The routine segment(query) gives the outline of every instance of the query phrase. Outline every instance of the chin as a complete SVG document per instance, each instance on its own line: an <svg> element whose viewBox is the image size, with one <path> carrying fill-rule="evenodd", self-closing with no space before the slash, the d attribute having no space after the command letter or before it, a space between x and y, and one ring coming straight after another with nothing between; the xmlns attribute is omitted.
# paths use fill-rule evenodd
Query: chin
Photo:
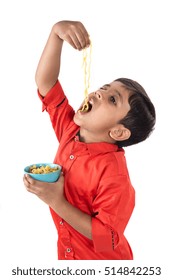
<svg viewBox="0 0 173 280"><path fill-rule="evenodd" d="M81 122L80 121L77 114L75 114L73 118L74 123L79 126L80 126Z"/></svg>

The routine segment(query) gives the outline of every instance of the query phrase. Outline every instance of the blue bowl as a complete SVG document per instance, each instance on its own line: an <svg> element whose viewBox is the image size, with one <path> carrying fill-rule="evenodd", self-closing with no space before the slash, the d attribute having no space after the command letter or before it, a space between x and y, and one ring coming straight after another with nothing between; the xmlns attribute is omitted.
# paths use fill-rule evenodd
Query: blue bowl
<svg viewBox="0 0 173 280"><path fill-rule="evenodd" d="M32 164L28 166L27 165L24 169L24 173L27 174L33 178L33 179L45 182L54 182L58 180L60 176L61 170L62 169L60 165L52 163L39 163L37 164ZM48 173L38 174L30 173L30 167L32 166L35 165L36 167L47 166L47 165L51 167L52 168L58 167L57 171Z"/></svg>

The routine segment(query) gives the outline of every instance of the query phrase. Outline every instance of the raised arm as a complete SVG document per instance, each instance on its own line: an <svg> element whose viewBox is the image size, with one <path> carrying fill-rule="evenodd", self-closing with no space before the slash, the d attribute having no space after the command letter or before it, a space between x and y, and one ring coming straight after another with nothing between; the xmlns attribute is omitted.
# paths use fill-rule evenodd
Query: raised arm
<svg viewBox="0 0 173 280"><path fill-rule="evenodd" d="M39 90L42 96L45 96L50 89L55 83L58 78L60 70L61 53L63 44L64 41L68 42L74 49L81 50L84 48L89 46L90 42L89 36L87 31L82 23L77 21L60 21L53 26L46 44L38 64L35 76L36 83Z"/></svg>

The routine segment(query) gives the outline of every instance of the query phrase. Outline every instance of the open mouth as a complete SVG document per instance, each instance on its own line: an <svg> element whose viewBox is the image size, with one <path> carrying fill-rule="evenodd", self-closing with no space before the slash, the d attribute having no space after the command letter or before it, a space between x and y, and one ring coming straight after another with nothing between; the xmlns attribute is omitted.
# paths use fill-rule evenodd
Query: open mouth
<svg viewBox="0 0 173 280"><path fill-rule="evenodd" d="M78 111L79 112L83 113L87 113L91 111L92 109L92 103L88 100L86 101L85 102Z"/></svg>

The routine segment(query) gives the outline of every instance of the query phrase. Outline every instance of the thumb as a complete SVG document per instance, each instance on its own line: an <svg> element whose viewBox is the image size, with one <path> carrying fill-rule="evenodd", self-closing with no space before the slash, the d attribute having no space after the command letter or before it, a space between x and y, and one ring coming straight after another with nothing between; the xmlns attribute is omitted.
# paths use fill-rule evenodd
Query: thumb
<svg viewBox="0 0 173 280"><path fill-rule="evenodd" d="M59 181L64 181L64 173L62 171L58 180Z"/></svg>

